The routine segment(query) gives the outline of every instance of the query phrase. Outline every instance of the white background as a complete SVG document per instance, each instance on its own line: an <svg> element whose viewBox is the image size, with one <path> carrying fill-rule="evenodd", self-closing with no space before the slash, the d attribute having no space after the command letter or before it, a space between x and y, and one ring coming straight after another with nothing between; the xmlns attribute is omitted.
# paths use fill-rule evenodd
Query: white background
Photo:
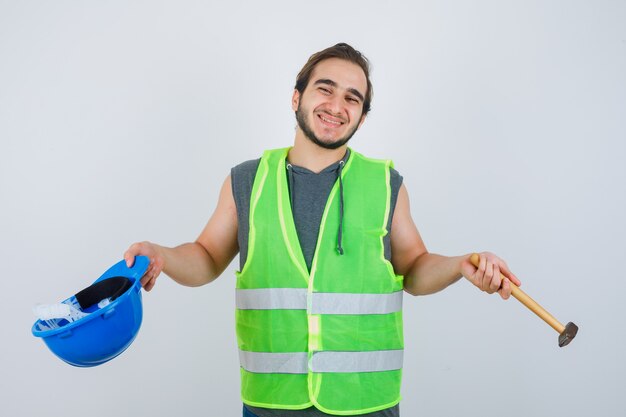
<svg viewBox="0 0 626 417"><path fill-rule="evenodd" d="M234 271L237 259L218 281L201 288L184 288L162 275L153 291L143 295L144 323L135 342L119 358L96 368L78 369L61 362L30 331L34 304L57 302L85 287L119 259L132 242L147 239L169 246L196 239L215 206L220 186L234 164L260 156L263 149L291 145L296 121L289 105L296 74L310 54L341 41L350 43L372 60L373 111L350 145L368 156L393 159L410 193L414 218L430 252L453 255L488 249L502 256L521 279L525 290L564 323L574 320L582 330L569 347L558 349L556 332L514 300L503 302L463 281L436 295L405 299L405 359L402 416L624 416L626 388L624 274L626 119L626 3L622 1L318 1L314 2L114 1L0 1L0 229L1 293L0 416L240 416L239 375L234 332Z"/></svg>

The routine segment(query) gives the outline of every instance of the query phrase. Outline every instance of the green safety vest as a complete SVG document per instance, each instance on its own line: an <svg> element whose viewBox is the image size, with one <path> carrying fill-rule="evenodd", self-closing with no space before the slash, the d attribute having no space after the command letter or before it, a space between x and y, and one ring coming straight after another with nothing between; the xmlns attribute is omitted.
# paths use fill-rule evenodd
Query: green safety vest
<svg viewBox="0 0 626 417"><path fill-rule="evenodd" d="M385 258L383 241L390 212L390 162L370 159L352 151L342 171L344 195L343 256L336 249L339 220L339 183L333 186L324 210L310 274L301 250L292 214L286 175L287 148L265 152L258 167L251 193L248 255L242 270L237 272L236 309L236 325L242 381L241 391L243 403L253 406L283 409L303 409L312 405L326 413L342 415L362 414L387 408L399 403L403 347L402 304L403 277L395 274L391 263Z"/></svg>

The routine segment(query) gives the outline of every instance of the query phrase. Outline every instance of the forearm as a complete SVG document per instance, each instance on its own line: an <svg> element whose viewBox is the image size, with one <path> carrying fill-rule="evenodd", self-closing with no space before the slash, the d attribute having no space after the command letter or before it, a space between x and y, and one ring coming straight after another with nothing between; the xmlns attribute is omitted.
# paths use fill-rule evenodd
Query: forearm
<svg viewBox="0 0 626 417"><path fill-rule="evenodd" d="M223 272L223 268L219 268L204 247L196 242L188 243L172 248L156 245L157 252L160 254L163 260L163 272L179 284L194 287L203 285L211 282Z"/></svg>
<svg viewBox="0 0 626 417"><path fill-rule="evenodd" d="M416 258L413 264L405 275L404 280L404 290L413 295L425 295L434 293L442 290L456 282L463 276L461 272L461 264L465 256L449 257L428 253L424 253Z"/></svg>

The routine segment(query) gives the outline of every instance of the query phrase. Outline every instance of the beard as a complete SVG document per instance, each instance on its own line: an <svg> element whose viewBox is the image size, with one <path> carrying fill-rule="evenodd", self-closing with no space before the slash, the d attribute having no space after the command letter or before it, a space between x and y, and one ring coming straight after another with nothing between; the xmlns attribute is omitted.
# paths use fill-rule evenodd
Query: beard
<svg viewBox="0 0 626 417"><path fill-rule="evenodd" d="M323 141L317 137L311 128L306 118L307 111L303 111L301 108L301 103L298 103L298 108L295 113L296 119L299 127L305 135L305 137L315 144L325 149L333 150L339 148L347 143L356 132L358 129L358 124L343 137L333 142L327 142Z"/></svg>

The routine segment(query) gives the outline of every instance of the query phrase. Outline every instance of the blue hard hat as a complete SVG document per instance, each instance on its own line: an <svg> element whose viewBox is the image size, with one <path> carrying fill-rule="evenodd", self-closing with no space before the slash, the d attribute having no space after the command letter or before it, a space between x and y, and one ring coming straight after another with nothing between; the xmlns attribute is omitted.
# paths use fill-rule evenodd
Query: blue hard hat
<svg viewBox="0 0 626 417"><path fill-rule="evenodd" d="M32 335L41 338L52 352L65 362L78 367L90 367L102 364L120 355L135 339L142 322L141 278L149 266L149 259L144 256L136 256L133 267L127 268L125 261L121 261L111 267L89 287L88 287L62 302L73 305L85 315L74 321L63 319L54 319L53 323L48 320L37 320L32 327ZM107 303L99 302L107 299Z"/></svg>

